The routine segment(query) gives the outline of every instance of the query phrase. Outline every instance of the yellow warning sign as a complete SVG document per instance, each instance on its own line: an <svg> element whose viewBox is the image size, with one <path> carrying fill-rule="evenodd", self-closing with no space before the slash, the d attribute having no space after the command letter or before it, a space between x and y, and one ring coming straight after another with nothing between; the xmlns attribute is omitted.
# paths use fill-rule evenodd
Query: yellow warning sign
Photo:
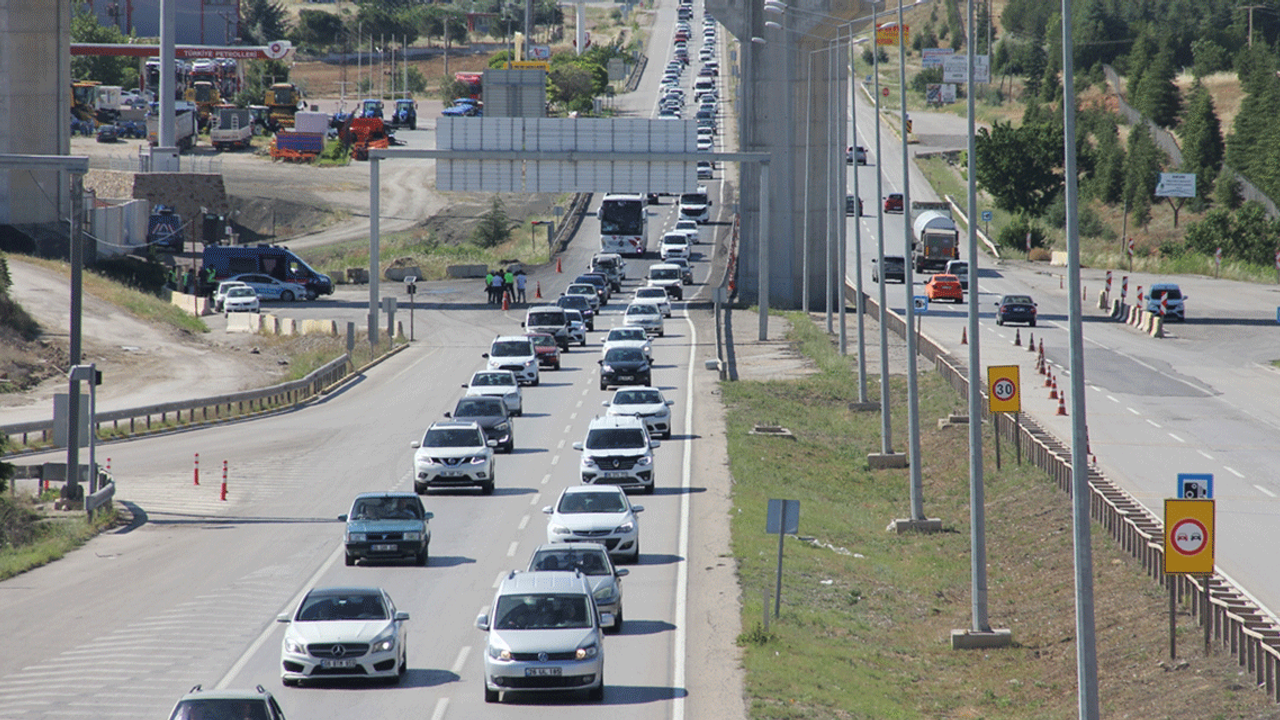
<svg viewBox="0 0 1280 720"><path fill-rule="evenodd" d="M989 366L988 371L988 384L989 408L991 412L1020 412L1020 403L1019 366L1015 365Z"/></svg>
<svg viewBox="0 0 1280 720"><path fill-rule="evenodd" d="M1215 507L1213 499L1166 499L1164 519L1164 572L1170 574L1212 574L1214 570L1214 527Z"/></svg>

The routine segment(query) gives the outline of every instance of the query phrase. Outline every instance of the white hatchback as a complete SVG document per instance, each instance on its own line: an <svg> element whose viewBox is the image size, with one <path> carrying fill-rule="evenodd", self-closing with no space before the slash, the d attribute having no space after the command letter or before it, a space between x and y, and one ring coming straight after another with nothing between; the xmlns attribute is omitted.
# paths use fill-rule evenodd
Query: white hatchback
<svg viewBox="0 0 1280 720"><path fill-rule="evenodd" d="M342 588L314 589L308 592L293 613L280 615L276 621L288 624L281 650L282 680L285 685L296 685L306 680L356 678L400 680L407 669L406 645L408 613L397 611L389 595L381 588Z"/></svg>
<svg viewBox="0 0 1280 720"><path fill-rule="evenodd" d="M672 313L671 303L667 292L663 287L651 286L636 289L632 303L648 303L656 305L664 318L670 318Z"/></svg>
<svg viewBox="0 0 1280 720"><path fill-rule="evenodd" d="M532 342L527 336L500 336L494 339L489 352L484 354L489 370L508 370L514 373L519 383L537 386L540 381L539 363Z"/></svg>
<svg viewBox="0 0 1280 720"><path fill-rule="evenodd" d="M610 401L603 401L602 405L607 408L607 416L633 416L641 419L652 436L661 435L663 439L670 439L672 430L670 407L674 401L665 398L659 389L651 387L624 387L617 390Z"/></svg>
<svg viewBox="0 0 1280 720"><path fill-rule="evenodd" d="M684 231L672 231L664 234L661 241L660 248L660 257L664 261L671 257L689 257L689 237Z"/></svg>

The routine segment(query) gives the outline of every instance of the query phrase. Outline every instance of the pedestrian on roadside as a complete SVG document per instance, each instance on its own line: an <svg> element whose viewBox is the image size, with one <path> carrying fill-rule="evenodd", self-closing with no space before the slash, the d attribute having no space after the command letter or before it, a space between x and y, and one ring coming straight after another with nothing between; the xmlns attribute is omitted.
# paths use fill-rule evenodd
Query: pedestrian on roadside
<svg viewBox="0 0 1280 720"><path fill-rule="evenodd" d="M485 289L487 297L487 304L494 304L493 274L492 269L486 272L485 281Z"/></svg>
<svg viewBox="0 0 1280 720"><path fill-rule="evenodd" d="M493 298L492 302L500 305L504 290L503 276L500 270L493 272L491 276L491 283L490 285Z"/></svg>
<svg viewBox="0 0 1280 720"><path fill-rule="evenodd" d="M526 303L526 276L522 268L515 275L515 279L517 291L517 302L522 303Z"/></svg>
<svg viewBox="0 0 1280 720"><path fill-rule="evenodd" d="M188 268L184 275L183 289L186 294L191 295L195 295L196 276L194 268Z"/></svg>
<svg viewBox="0 0 1280 720"><path fill-rule="evenodd" d="M506 300L510 303L515 302L515 282L516 282L514 273L508 268L504 273L504 289Z"/></svg>
<svg viewBox="0 0 1280 720"><path fill-rule="evenodd" d="M210 265L204 267L203 270L204 289L211 297L216 289L214 282L216 272L216 268Z"/></svg>

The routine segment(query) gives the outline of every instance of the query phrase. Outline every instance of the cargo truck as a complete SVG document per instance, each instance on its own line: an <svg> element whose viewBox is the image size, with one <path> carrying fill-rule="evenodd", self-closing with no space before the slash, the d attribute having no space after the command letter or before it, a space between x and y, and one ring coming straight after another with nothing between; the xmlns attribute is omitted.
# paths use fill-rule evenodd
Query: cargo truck
<svg viewBox="0 0 1280 720"><path fill-rule="evenodd" d="M246 108L226 107L218 107L210 129L210 140L212 145L219 150L230 148L248 148L251 144L254 128L250 110Z"/></svg>
<svg viewBox="0 0 1280 720"><path fill-rule="evenodd" d="M944 270L948 261L959 259L959 236L955 223L951 216L950 206L944 202L911 202L913 234L912 255L914 270L918 272Z"/></svg>
<svg viewBox="0 0 1280 720"><path fill-rule="evenodd" d="M181 151L187 151L195 146L197 134L197 114L196 105L191 102L174 100L175 119L174 145ZM157 146L159 141L158 137L159 123L159 104L153 102L146 120L148 139L151 146Z"/></svg>

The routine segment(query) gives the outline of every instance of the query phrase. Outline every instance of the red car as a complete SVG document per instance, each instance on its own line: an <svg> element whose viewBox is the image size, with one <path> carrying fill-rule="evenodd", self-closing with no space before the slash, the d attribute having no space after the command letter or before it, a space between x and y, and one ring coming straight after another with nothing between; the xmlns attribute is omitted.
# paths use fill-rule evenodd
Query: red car
<svg viewBox="0 0 1280 720"><path fill-rule="evenodd" d="M561 356L560 349L552 335L545 333L526 333L526 337L530 338L540 367L550 367L557 370L561 370Z"/></svg>
<svg viewBox="0 0 1280 720"><path fill-rule="evenodd" d="M894 193L889 195L885 198L883 208L885 213L894 212L900 213L904 212L903 199L903 195L899 193Z"/></svg>
<svg viewBox="0 0 1280 720"><path fill-rule="evenodd" d="M958 276L946 274L934 274L925 284L926 296L930 301L947 299L959 303L963 303L963 291Z"/></svg>

